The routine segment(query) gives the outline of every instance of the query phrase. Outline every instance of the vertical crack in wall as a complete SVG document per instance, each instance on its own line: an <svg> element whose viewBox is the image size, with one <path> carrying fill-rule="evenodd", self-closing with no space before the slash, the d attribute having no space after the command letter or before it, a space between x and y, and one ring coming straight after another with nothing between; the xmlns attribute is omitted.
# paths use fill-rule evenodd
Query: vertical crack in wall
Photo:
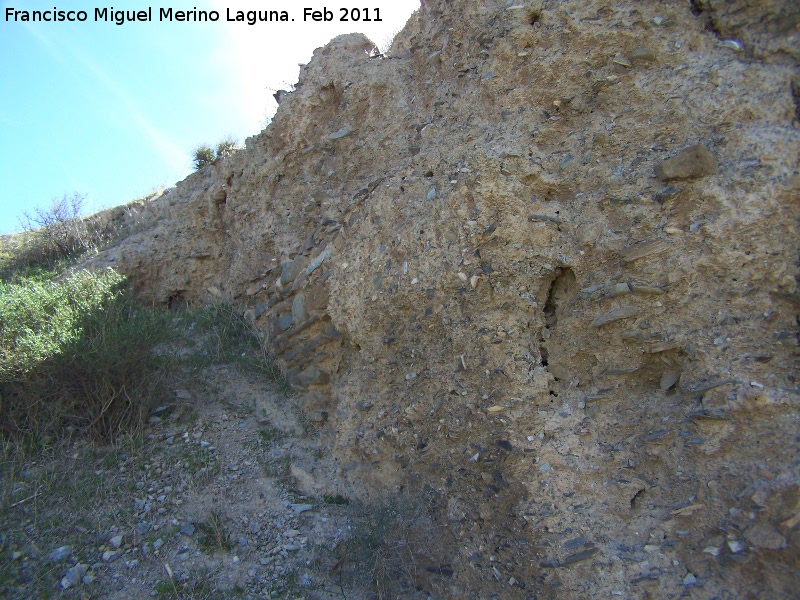
<svg viewBox="0 0 800 600"><path fill-rule="evenodd" d="M545 323L542 332L540 343L540 351L542 366L548 367L553 359L552 351L555 341L554 337L560 316L564 314L565 307L574 296L577 288L577 281L573 270L567 267L557 269L554 279L550 284L544 308L544 319ZM555 391L551 390L551 395L558 396Z"/></svg>

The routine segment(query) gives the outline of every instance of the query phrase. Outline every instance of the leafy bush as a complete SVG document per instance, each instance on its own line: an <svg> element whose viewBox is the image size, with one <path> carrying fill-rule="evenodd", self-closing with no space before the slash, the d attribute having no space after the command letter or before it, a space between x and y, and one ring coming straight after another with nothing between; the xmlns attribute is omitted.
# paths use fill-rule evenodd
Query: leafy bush
<svg viewBox="0 0 800 600"><path fill-rule="evenodd" d="M195 170L199 170L213 163L215 159L215 151L209 146L205 145L201 145L194 150L193 155L194 166Z"/></svg>
<svg viewBox="0 0 800 600"><path fill-rule="evenodd" d="M45 360L57 354L80 337L82 324L86 316L100 309L119 296L119 287L123 280L115 271L110 270L96 275L85 272L79 272L59 283L30 280L23 284L0 285L0 382L7 382L23 377Z"/></svg>
<svg viewBox="0 0 800 600"><path fill-rule="evenodd" d="M110 269L101 273L77 272L58 282L28 282L0 285L0 431L4 435L57 435L68 426L104 441L111 441L121 432L141 425L152 406L159 398L164 369L163 360L151 351L168 333L167 314L138 307L124 289L124 278Z"/></svg>
<svg viewBox="0 0 800 600"><path fill-rule="evenodd" d="M236 152L239 148L234 140L230 138L228 138L219 142L216 148L216 158L219 159L227 158Z"/></svg>

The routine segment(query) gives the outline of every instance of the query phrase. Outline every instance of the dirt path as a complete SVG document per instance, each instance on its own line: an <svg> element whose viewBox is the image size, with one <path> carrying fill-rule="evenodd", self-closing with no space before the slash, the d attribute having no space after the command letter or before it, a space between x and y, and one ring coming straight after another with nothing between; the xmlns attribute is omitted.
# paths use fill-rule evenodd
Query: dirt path
<svg viewBox="0 0 800 600"><path fill-rule="evenodd" d="M209 368L190 390L176 390L176 403L155 413L143 440L105 449L79 443L48 458L6 465L0 572L0 592L7 598L42 597L130 599L147 597L180 598L366 598L379 553L367 538L376 532L364 530L364 509L348 502L348 490L339 487L335 466L321 433L302 419L292 400L280 394L273 383L230 367ZM409 597L428 598L427 594L409 592Z"/></svg>

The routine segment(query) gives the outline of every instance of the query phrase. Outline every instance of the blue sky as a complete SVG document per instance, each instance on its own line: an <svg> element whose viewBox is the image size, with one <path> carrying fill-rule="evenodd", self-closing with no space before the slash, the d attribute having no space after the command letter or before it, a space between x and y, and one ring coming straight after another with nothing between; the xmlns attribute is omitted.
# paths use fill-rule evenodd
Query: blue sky
<svg viewBox="0 0 800 600"><path fill-rule="evenodd" d="M159 188L171 186L191 172L191 151L201 143L214 144L227 136L242 141L262 130L277 107L271 94L296 82L300 63L308 62L314 49L342 33L361 31L380 47L385 45L419 6L419 0L373 0L351 4L342 0L321 2L202 0L189 4L133 2L107 3L0 0L0 182L0 234L18 230L22 212L48 206L52 199L76 193L84 194L89 212L125 203ZM6 20L6 9L51 11L55 7L59 10L85 10L89 19L84 23L52 22L23 23ZM108 6L125 10L153 9L153 22L116 24L94 21L94 9ZM216 23L170 23L157 21L161 8L215 10L221 15ZM257 9L286 10L295 23L226 23L227 9L232 13ZM382 23L340 22L341 9L358 6L379 9ZM326 6L334 16L333 22L303 22L303 7L320 10Z"/></svg>

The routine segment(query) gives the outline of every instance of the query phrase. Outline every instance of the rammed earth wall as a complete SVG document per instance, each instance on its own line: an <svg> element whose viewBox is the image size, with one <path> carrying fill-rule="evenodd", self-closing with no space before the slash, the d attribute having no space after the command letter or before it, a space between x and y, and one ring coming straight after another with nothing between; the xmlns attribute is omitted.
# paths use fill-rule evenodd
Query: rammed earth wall
<svg viewBox="0 0 800 600"><path fill-rule="evenodd" d="M447 569L422 570L423 585L447 597L677 597L792 596L797 588L800 500L798 461L798 206L800 14L787 2L565 2L491 2L430 0L412 18L385 58L372 56L373 43L359 35L344 36L317 50L268 128L247 141L246 149L189 177L146 208L156 225L97 258L97 264L120 266L142 292L171 305L228 299L264 332L311 418L331 435L340 485L372 497L417 489L429 501L436 525L429 543Z"/></svg>

